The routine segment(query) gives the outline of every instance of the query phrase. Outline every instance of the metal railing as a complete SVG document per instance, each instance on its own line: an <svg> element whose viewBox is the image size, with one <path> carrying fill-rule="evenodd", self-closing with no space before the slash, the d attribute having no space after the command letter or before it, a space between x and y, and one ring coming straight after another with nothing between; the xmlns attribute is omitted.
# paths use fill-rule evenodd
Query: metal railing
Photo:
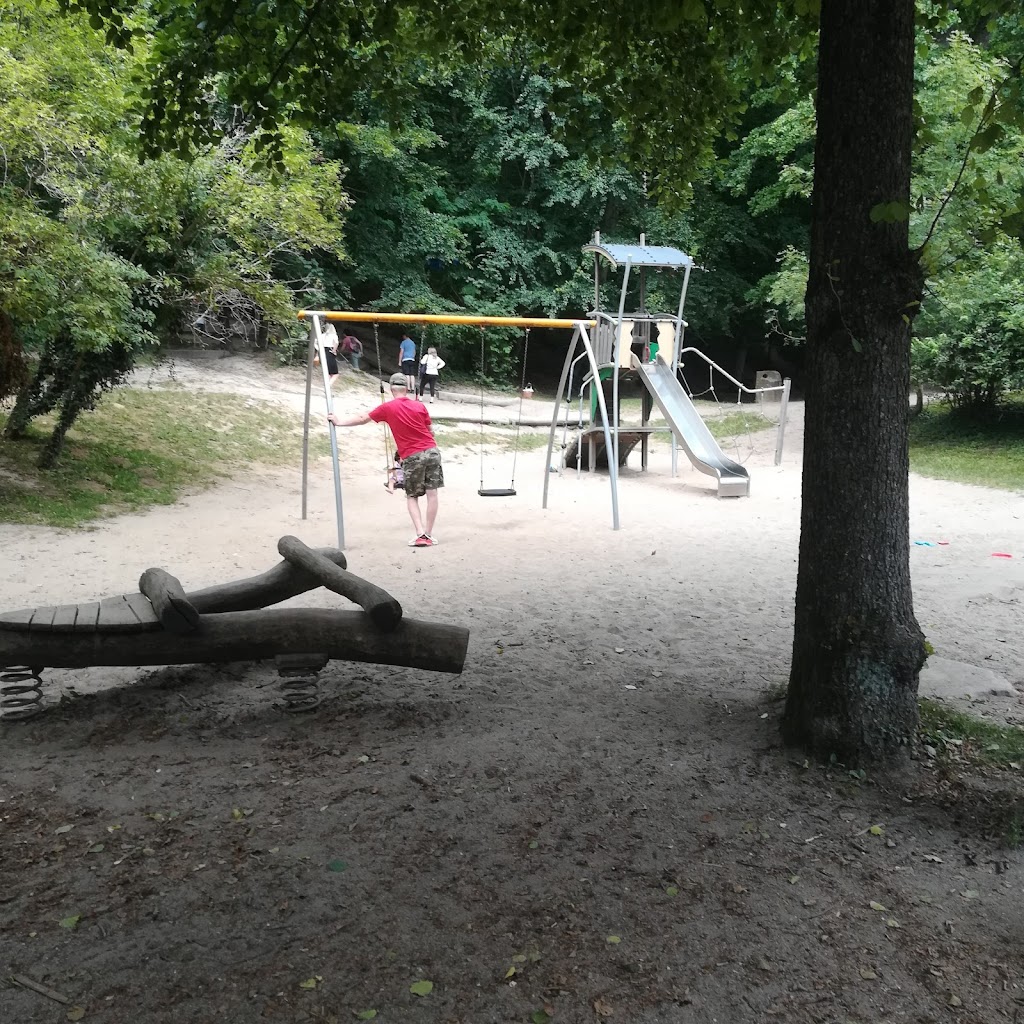
<svg viewBox="0 0 1024 1024"><path fill-rule="evenodd" d="M687 353L692 353L705 361L711 369L718 371L737 388L737 405L739 405L743 393L755 396L760 396L769 392L779 391L782 393L774 461L775 466L781 465L791 383L790 378L785 378L781 385L762 388L748 388L727 371L697 348L687 346L679 352L677 367L680 371L683 366L682 357Z"/></svg>

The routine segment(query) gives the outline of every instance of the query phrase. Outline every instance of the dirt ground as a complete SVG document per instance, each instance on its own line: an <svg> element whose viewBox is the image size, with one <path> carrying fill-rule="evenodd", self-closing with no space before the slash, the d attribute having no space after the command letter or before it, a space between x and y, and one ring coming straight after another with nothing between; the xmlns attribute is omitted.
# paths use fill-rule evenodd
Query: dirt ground
<svg viewBox="0 0 1024 1024"><path fill-rule="evenodd" d="M812 764L780 745L777 729L790 649L800 486L800 406L795 407L782 466L774 468L770 434L743 440L753 482L751 498L717 501L707 479L686 468L673 480L665 441L655 444L649 474L627 469L621 482L622 530L611 531L607 477L552 473L550 509L540 509L545 451L518 453L515 499L478 499L479 453L447 446L437 548L411 551L402 498L385 493L378 427L341 433L348 566L398 596L409 617L465 625L472 633L462 676L334 662L320 674L321 707L306 716L281 713L276 672L263 663L45 673L50 710L32 722L0 725L0 977L25 977L53 989L49 996L17 984L0 989L0 1021L176 1024L377 1020L402 1024L611 1023L986 1024L1024 1020L1022 853L1006 845L1019 783L1006 776L966 779L940 757L892 778ZM245 471L210 492L81 531L0 525L5 609L128 593L145 567L161 564L191 589L255 574L277 563L276 538L289 532L318 547L336 542L330 461L312 464L308 520L299 519L299 439L288 471ZM1021 495L912 478L912 539L936 543L911 547L917 616L940 657L999 672L1011 690L964 703L978 713L1019 720L1024 674L1019 608L1024 589ZM176 386L235 391L301 408L301 376L238 358L176 362ZM373 382L345 382L337 402L346 413L375 401ZM487 453L488 485L505 485L511 455ZM319 590L291 604L341 608L344 600Z"/></svg>

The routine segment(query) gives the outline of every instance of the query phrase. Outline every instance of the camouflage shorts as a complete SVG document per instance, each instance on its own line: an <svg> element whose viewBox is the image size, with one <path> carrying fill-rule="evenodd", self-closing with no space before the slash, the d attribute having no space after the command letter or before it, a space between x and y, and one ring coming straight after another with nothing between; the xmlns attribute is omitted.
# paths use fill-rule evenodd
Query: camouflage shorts
<svg viewBox="0 0 1024 1024"><path fill-rule="evenodd" d="M443 470L440 451L436 447L412 454L402 460L402 468L404 472L406 495L410 497L421 497L429 490L435 490L444 486Z"/></svg>

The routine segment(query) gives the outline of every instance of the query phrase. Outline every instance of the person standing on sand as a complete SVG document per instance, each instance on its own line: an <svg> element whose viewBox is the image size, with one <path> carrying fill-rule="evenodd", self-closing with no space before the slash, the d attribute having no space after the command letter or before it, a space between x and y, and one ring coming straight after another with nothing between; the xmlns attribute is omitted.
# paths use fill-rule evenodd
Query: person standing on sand
<svg viewBox="0 0 1024 1024"><path fill-rule="evenodd" d="M321 333L324 351L326 368L328 372L329 386L333 390L334 383L339 375L340 370L337 359L337 353L339 342L337 331L333 323L326 321ZM314 355L314 365L320 365L319 352Z"/></svg>
<svg viewBox="0 0 1024 1024"><path fill-rule="evenodd" d="M421 373L419 391L419 397L423 396L425 390L429 385L430 393L430 402L433 403L436 393L436 388L439 377L439 371L446 365L445 361L438 356L436 348L431 346L421 360Z"/></svg>
<svg viewBox="0 0 1024 1024"><path fill-rule="evenodd" d="M407 391L415 393L416 387L416 344L409 336L407 332L403 332L400 344L398 359L401 372L406 378Z"/></svg>
<svg viewBox="0 0 1024 1024"><path fill-rule="evenodd" d="M362 425L371 421L385 423L391 428L404 477L407 507L416 535L409 543L410 547L429 547L437 544L433 531L438 509L438 489L444 486L442 462L431 427L430 415L421 403L410 399L406 374L400 372L390 375L392 399L375 407L368 412L346 417L329 414L327 419L336 426L343 427ZM422 519L418 498L426 496L426 517Z"/></svg>
<svg viewBox="0 0 1024 1024"><path fill-rule="evenodd" d="M363 353L363 347L361 341L354 335L350 332L347 332L342 339L340 351L351 363L353 369L357 371L360 369L360 360Z"/></svg>

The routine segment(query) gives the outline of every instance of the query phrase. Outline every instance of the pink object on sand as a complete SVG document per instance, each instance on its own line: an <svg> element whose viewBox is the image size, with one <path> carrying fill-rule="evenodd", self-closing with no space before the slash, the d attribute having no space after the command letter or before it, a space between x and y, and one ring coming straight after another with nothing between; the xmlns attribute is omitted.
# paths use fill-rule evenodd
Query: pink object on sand
<svg viewBox="0 0 1024 1024"><path fill-rule="evenodd" d="M1013 558L1012 554L997 552L992 553L992 557L1003 558Z"/></svg>

